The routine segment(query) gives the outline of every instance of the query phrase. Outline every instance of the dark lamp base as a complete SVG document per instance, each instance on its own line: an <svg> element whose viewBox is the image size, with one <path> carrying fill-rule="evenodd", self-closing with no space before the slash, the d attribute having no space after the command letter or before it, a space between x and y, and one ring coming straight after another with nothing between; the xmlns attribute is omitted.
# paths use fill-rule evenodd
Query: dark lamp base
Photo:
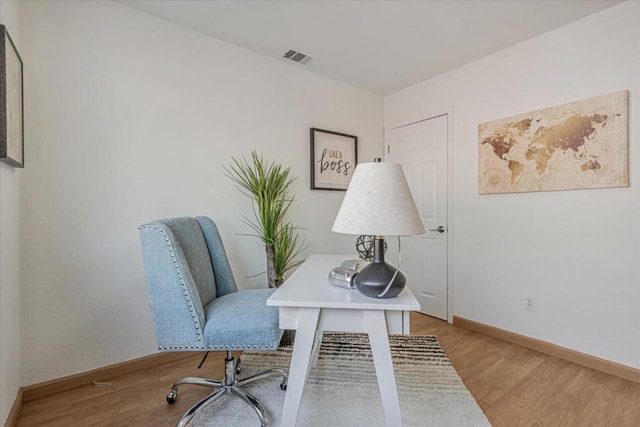
<svg viewBox="0 0 640 427"><path fill-rule="evenodd" d="M390 288L384 296L379 296L386 288L397 269L383 261L381 262L373 262L363 269L354 279L355 288L365 296L373 298L391 298L395 297L404 289L406 282L405 276L399 270Z"/></svg>

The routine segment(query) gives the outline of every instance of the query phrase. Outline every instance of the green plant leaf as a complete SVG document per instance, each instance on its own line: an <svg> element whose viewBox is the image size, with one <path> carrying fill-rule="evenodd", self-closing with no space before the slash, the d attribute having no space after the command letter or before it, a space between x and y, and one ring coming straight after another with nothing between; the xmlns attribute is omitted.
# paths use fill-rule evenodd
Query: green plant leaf
<svg viewBox="0 0 640 427"><path fill-rule="evenodd" d="M285 220L288 211L295 198L289 195L290 186L297 179L291 176L290 167L285 168L273 161L268 162L253 149L249 160L244 155L240 158L232 158L232 162L228 167L224 167L225 175L232 180L240 192L253 200L253 220L243 215L243 220L263 242L266 248L273 248L274 272L277 280L282 280L287 272L302 263L296 259L306 247L303 240L299 240L296 232L297 228Z"/></svg>
<svg viewBox="0 0 640 427"><path fill-rule="evenodd" d="M295 260L307 247L304 243L304 241L300 241L296 232L296 228L290 223L286 223L280 230L274 248L274 267L276 279L281 282L283 281L287 272L300 265L303 262Z"/></svg>

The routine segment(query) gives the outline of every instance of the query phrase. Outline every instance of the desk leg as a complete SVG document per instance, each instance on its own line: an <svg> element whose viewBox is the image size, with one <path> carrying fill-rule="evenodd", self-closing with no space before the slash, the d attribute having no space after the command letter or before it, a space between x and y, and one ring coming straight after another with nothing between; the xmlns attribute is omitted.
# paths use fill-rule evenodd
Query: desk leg
<svg viewBox="0 0 640 427"><path fill-rule="evenodd" d="M410 311L403 311L402 313L403 325L402 329L404 335L410 335Z"/></svg>
<svg viewBox="0 0 640 427"><path fill-rule="evenodd" d="M312 353L312 357L311 368L316 368L319 356L319 352L321 347L323 336L323 331L319 330L317 330L315 336L315 340L313 346Z"/></svg>
<svg viewBox="0 0 640 427"><path fill-rule="evenodd" d="M370 342L383 407L387 426L401 426L401 416L396 384L388 338L388 332L384 310L364 310L364 319Z"/></svg>
<svg viewBox="0 0 640 427"><path fill-rule="evenodd" d="M289 373L289 377L287 389L285 396L282 416L281 427L294 427L296 423L303 390L309 370L312 348L319 317L320 308L299 308L298 326L297 326Z"/></svg>

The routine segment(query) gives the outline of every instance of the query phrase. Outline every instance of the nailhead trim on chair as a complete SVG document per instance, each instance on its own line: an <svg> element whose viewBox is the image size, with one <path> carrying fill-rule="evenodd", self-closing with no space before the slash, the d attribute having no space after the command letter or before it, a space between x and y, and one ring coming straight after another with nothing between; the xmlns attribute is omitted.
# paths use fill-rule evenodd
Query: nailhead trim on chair
<svg viewBox="0 0 640 427"><path fill-rule="evenodd" d="M175 257L171 240L170 239L167 234L161 226L160 228L156 225L154 225L153 228L161 233L165 239L173 262L177 271L178 277L187 303L190 308L191 313L194 320L197 337L198 342L202 340L200 331L199 330L199 320L194 312L190 297L179 266ZM151 228L151 224L144 224L146 225L139 226L138 229ZM175 348L180 348L181 350L183 346L175 346ZM173 347L169 345L169 349L172 349ZM186 345L185 348L189 348Z"/></svg>
<svg viewBox="0 0 640 427"><path fill-rule="evenodd" d="M157 350L176 350L193 348L198 349L206 350L207 348L215 350L234 349L271 349L275 349L276 347L272 345L247 345L243 344L219 345L210 345L179 345L159 346Z"/></svg>

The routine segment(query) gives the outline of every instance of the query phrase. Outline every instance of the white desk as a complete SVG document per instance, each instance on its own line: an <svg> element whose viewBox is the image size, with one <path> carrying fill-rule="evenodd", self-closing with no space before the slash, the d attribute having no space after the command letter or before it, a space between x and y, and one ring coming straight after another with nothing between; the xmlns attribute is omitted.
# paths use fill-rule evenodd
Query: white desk
<svg viewBox="0 0 640 427"><path fill-rule="evenodd" d="M346 259L354 259L354 255L311 255L267 301L267 305L279 307L279 320L281 329L295 329L296 333L289 375L289 380L284 402L281 427L295 426L303 390L308 374L316 331L364 332L368 333L387 426L401 426L401 415L388 338L389 333L409 334L409 311L419 310L419 304L407 286L398 297L387 299L377 299L366 297L356 290L344 289L327 284L329 271Z"/></svg>

